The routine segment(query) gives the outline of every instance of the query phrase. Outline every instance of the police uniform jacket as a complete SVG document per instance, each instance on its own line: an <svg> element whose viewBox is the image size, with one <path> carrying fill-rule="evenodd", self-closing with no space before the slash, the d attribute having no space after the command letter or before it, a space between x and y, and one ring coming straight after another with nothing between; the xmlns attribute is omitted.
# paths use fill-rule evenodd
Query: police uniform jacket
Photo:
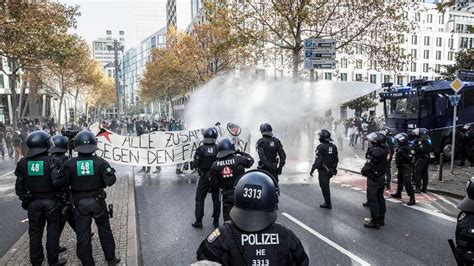
<svg viewBox="0 0 474 266"><path fill-rule="evenodd" d="M226 222L210 234L209 237L202 242L197 252L197 259L217 262L223 265L308 265L309 261L308 257L298 237L289 229L277 223L275 223L263 230L258 232L246 232L239 229L230 222Z"/></svg>
<svg viewBox="0 0 474 266"><path fill-rule="evenodd" d="M197 149L194 155L194 166L198 169L199 173L201 176L205 174L209 173L210 170L212 165L217 159L216 157L217 153L217 145L215 144L204 144Z"/></svg>
<svg viewBox="0 0 474 266"><path fill-rule="evenodd" d="M334 174L336 171L338 163L338 154L337 147L333 144L329 142L323 142L317 146L316 151L315 160L312 166L312 171L318 168L318 171L322 171Z"/></svg>
<svg viewBox="0 0 474 266"><path fill-rule="evenodd" d="M17 177L15 186L16 194L19 196L20 200L24 200L28 196L27 194L31 195L31 199L50 199L55 197L59 191L58 187L59 187L63 184L54 184L51 175L55 166L55 159L51 158L46 152L29 158L22 158L18 163L15 170L15 174Z"/></svg>
<svg viewBox="0 0 474 266"><path fill-rule="evenodd" d="M254 161L252 157L248 154L243 152L239 152L239 154L231 154L223 158L218 159L212 164L210 172L211 182L211 186L225 189L233 189L235 183L245 172L245 168L249 168L253 165Z"/></svg>
<svg viewBox="0 0 474 266"><path fill-rule="evenodd" d="M385 176L389 154L388 148L381 146L372 146L367 150L366 157L367 160L361 171L362 175L366 177L368 181L368 185L384 185L385 181Z"/></svg>
<svg viewBox="0 0 474 266"><path fill-rule="evenodd" d="M424 158L428 158L430 153L432 149L432 143L430 137L426 136L427 137L420 137L417 141L417 143L415 147L416 154L416 158L419 159Z"/></svg>
<svg viewBox="0 0 474 266"><path fill-rule="evenodd" d="M259 165L267 169L278 170L276 169L281 168L285 165L286 159L286 155L284 149L283 151L283 146L278 138L268 136L264 136L258 140L256 146L260 161L259 160ZM279 159L279 163L278 165L277 156Z"/></svg>
<svg viewBox="0 0 474 266"><path fill-rule="evenodd" d="M402 169L408 169L413 168L414 159L415 151L413 146L409 145L403 145L398 148L396 154L395 163L396 161L397 168Z"/></svg>
<svg viewBox="0 0 474 266"><path fill-rule="evenodd" d="M103 159L93 155L79 154L78 157L70 159L66 162L57 179L65 178L66 187L70 189L75 200L85 197L96 197L104 194L103 188L113 185L116 181L115 170L110 166L108 162Z"/></svg>
<svg viewBox="0 0 474 266"><path fill-rule="evenodd" d="M474 252L474 213L461 211L458 216L456 229L455 233L456 241L456 251L457 255L461 258L466 259L464 255L466 251Z"/></svg>

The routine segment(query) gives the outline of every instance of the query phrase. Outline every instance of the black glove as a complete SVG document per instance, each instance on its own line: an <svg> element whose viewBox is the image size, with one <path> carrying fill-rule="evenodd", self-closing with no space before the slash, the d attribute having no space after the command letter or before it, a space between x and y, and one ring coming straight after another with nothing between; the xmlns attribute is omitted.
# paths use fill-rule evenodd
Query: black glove
<svg viewBox="0 0 474 266"><path fill-rule="evenodd" d="M277 170L277 175L281 175L282 173L282 167L279 167Z"/></svg>
<svg viewBox="0 0 474 266"><path fill-rule="evenodd" d="M23 200L22 201L22 207L24 210L28 210L28 207L30 203L30 200L26 199L25 199Z"/></svg>
<svg viewBox="0 0 474 266"><path fill-rule="evenodd" d="M310 176L313 177L314 170L313 168L310 172Z"/></svg>

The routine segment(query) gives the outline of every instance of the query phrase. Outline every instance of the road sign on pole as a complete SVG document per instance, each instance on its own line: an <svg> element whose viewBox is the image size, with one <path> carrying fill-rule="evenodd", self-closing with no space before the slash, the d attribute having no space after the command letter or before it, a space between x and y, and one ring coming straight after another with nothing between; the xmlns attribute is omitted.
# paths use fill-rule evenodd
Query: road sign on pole
<svg viewBox="0 0 474 266"><path fill-rule="evenodd" d="M450 169L452 175L453 173L455 151L456 133L457 112L457 108L460 98L460 97L457 92L460 92L464 86L463 82L458 78L456 78L450 85L453 90L455 94L448 97L450 101L453 106L453 124L452 139L451 160Z"/></svg>
<svg viewBox="0 0 474 266"><path fill-rule="evenodd" d="M336 40L334 39L311 38L304 41L305 55L305 63L304 65L305 69L336 69L336 49Z"/></svg>
<svg viewBox="0 0 474 266"><path fill-rule="evenodd" d="M450 86L455 93L458 93L464 86L463 82L458 78L457 78L451 82Z"/></svg>

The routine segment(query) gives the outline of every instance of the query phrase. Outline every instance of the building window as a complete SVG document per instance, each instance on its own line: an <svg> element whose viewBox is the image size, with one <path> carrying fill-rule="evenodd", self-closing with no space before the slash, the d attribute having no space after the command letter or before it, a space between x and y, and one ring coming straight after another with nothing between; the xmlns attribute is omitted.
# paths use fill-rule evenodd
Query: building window
<svg viewBox="0 0 474 266"><path fill-rule="evenodd" d="M376 74L371 74L370 77L370 83L375 84L376 84Z"/></svg>
<svg viewBox="0 0 474 266"><path fill-rule="evenodd" d="M384 75L384 83L386 83L390 82L391 78L391 76L389 75Z"/></svg>
<svg viewBox="0 0 474 266"><path fill-rule="evenodd" d="M429 50L424 50L424 54L423 58L425 59L429 59Z"/></svg>
<svg viewBox="0 0 474 266"><path fill-rule="evenodd" d="M415 20L416 22L420 22L420 14L421 13L417 12L415 14Z"/></svg>
<svg viewBox="0 0 474 266"><path fill-rule="evenodd" d="M468 45L469 41L469 38L465 37L461 37L460 43L460 47L461 49L464 48L468 48L469 44Z"/></svg>
<svg viewBox="0 0 474 266"><path fill-rule="evenodd" d="M348 59L346 58L342 58L341 61L341 68L347 68L348 64Z"/></svg>
<svg viewBox="0 0 474 266"><path fill-rule="evenodd" d="M362 74L357 74L355 75L356 81L362 81Z"/></svg>
<svg viewBox="0 0 474 266"><path fill-rule="evenodd" d="M4 75L2 74L0 74L0 88L5 88L5 86Z"/></svg>
<svg viewBox="0 0 474 266"><path fill-rule="evenodd" d="M423 72L425 72L425 73L429 71L429 64L428 63L424 63L423 66Z"/></svg>
<svg viewBox="0 0 474 266"><path fill-rule="evenodd" d="M451 37L448 41L448 47L451 49L453 49L454 45L454 39L452 38Z"/></svg>
<svg viewBox="0 0 474 266"><path fill-rule="evenodd" d="M362 60L358 59L357 61L356 59L356 69L362 69Z"/></svg>
<svg viewBox="0 0 474 266"><path fill-rule="evenodd" d="M433 17L433 15L432 14L428 14L427 17L427 23L432 23Z"/></svg>
<svg viewBox="0 0 474 266"><path fill-rule="evenodd" d="M445 16L441 15L439 17L439 24L444 24L444 17Z"/></svg>
<svg viewBox="0 0 474 266"><path fill-rule="evenodd" d="M340 79L342 80L340 81L347 81L347 73L341 73Z"/></svg>
<svg viewBox="0 0 474 266"><path fill-rule="evenodd" d="M417 50L415 49L411 49L411 56L414 60L415 59L417 58Z"/></svg>
<svg viewBox="0 0 474 266"><path fill-rule="evenodd" d="M425 36L424 39L424 44L425 46L429 46L430 44L430 37L429 36Z"/></svg>
<svg viewBox="0 0 474 266"><path fill-rule="evenodd" d="M448 52L448 60L453 60L453 54L455 53L451 52Z"/></svg>
<svg viewBox="0 0 474 266"><path fill-rule="evenodd" d="M325 80L332 80L332 73L325 73Z"/></svg>
<svg viewBox="0 0 474 266"><path fill-rule="evenodd" d="M436 60L441 60L441 51L436 51Z"/></svg>
<svg viewBox="0 0 474 266"><path fill-rule="evenodd" d="M397 79L397 85L403 85L403 76L398 76Z"/></svg>
<svg viewBox="0 0 474 266"><path fill-rule="evenodd" d="M412 72L416 72L416 63L411 63L410 71Z"/></svg>
<svg viewBox="0 0 474 266"><path fill-rule="evenodd" d="M412 35L411 42L414 46L415 45L417 44L417 35Z"/></svg>
<svg viewBox="0 0 474 266"><path fill-rule="evenodd" d="M437 47L441 47L442 45L442 38L441 37L437 37L436 41L436 45Z"/></svg>

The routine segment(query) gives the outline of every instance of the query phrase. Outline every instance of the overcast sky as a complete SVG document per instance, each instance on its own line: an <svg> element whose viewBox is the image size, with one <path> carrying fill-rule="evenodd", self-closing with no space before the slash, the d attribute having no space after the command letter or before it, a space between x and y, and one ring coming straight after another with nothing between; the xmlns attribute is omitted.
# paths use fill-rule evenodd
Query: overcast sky
<svg viewBox="0 0 474 266"><path fill-rule="evenodd" d="M113 31L113 34L118 36L118 30L125 30L126 49L136 46L141 40L136 40L136 37L134 33L135 27L133 8L134 8L134 1L144 1L142 0L57 0L61 3L80 6L79 10L81 15L78 19L77 29L72 32L74 32L86 39L89 44L95 39L101 37L105 37L105 31L109 29ZM153 0L163 4L165 8L166 0ZM164 8L161 15L166 16Z"/></svg>

